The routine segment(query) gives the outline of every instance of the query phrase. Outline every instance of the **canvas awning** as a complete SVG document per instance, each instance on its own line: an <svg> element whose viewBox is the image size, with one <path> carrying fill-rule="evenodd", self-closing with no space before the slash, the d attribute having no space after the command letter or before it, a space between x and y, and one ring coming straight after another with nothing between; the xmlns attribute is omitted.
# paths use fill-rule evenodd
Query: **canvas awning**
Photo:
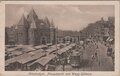
<svg viewBox="0 0 120 76"><path fill-rule="evenodd" d="M19 59L29 57L27 56L31 56L28 54L24 54L19 56L6 60L5 62L5 66L7 66L12 63L17 62Z"/></svg>
<svg viewBox="0 0 120 76"><path fill-rule="evenodd" d="M113 41L113 39L108 40L111 41Z"/></svg>
<svg viewBox="0 0 120 76"><path fill-rule="evenodd" d="M56 51L56 48L49 48L51 49L46 50L47 54L51 54L49 53Z"/></svg>
<svg viewBox="0 0 120 76"><path fill-rule="evenodd" d="M6 50L6 52L18 53L18 51L20 51L23 52L21 51L25 52L29 52L37 49L32 48L34 47L28 46L24 45L26 46L19 46L12 48Z"/></svg>
<svg viewBox="0 0 120 76"><path fill-rule="evenodd" d="M52 44L53 43L48 43L47 46L51 46Z"/></svg>
<svg viewBox="0 0 120 76"><path fill-rule="evenodd" d="M9 59L5 61L5 66L9 65L11 63L18 62L23 64L35 59L36 59L46 54L44 53L42 53L41 50L39 50L32 52L23 54L19 56ZM32 53L32 54L31 55L31 53Z"/></svg>
<svg viewBox="0 0 120 76"><path fill-rule="evenodd" d="M39 58L45 55L45 53L44 53L39 50L35 51L37 52L31 52L27 53L29 54L29 56L24 58L24 57L18 60L16 60L20 63L24 64L28 62Z"/></svg>
<svg viewBox="0 0 120 76"><path fill-rule="evenodd" d="M59 49L60 45L61 44L59 44L51 46L51 48L55 48L58 47Z"/></svg>
<svg viewBox="0 0 120 76"><path fill-rule="evenodd" d="M92 41L90 39L86 39L86 41Z"/></svg>
<svg viewBox="0 0 120 76"><path fill-rule="evenodd" d="M30 66L36 63L38 63L42 65L43 66L44 66L50 61L56 57L57 56L53 54L49 54L51 55L48 55L39 59L35 61L28 66Z"/></svg>
<svg viewBox="0 0 120 76"><path fill-rule="evenodd" d="M70 44L70 45L63 48L57 51L58 54L61 54L71 49L74 45L75 44Z"/></svg>
<svg viewBox="0 0 120 76"><path fill-rule="evenodd" d="M36 50L35 48L31 47L24 47L22 51L27 52L33 51Z"/></svg>
<svg viewBox="0 0 120 76"><path fill-rule="evenodd" d="M37 49L41 49L47 47L47 45L38 45L40 46L36 46L33 48Z"/></svg>
<svg viewBox="0 0 120 76"><path fill-rule="evenodd" d="M109 37L108 37L106 41L111 41L109 42L113 41L113 39Z"/></svg>
<svg viewBox="0 0 120 76"><path fill-rule="evenodd" d="M105 40L108 41L109 41L110 37L109 37Z"/></svg>
<svg viewBox="0 0 120 76"><path fill-rule="evenodd" d="M5 51L10 52L15 51L15 50L23 47L20 46L15 46L17 47L9 48Z"/></svg>
<svg viewBox="0 0 120 76"><path fill-rule="evenodd" d="M23 54L22 51L15 51L11 52L11 55L19 55Z"/></svg>
<svg viewBox="0 0 120 76"><path fill-rule="evenodd" d="M56 52L60 55L65 52L66 52L66 49L61 49Z"/></svg>

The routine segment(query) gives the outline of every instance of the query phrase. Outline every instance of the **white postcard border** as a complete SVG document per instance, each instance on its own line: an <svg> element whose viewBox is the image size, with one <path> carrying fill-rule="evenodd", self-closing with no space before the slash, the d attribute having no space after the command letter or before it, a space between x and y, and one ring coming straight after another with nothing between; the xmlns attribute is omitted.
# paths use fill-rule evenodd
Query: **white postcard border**
<svg viewBox="0 0 120 76"><path fill-rule="evenodd" d="M110 71L106 72L108 71L51 71L51 72L49 71L51 73L73 73L71 72L76 73L89 73L93 74L90 76L97 76L95 75L100 76L119 76L120 74L120 64L119 66L120 58L119 60L120 53L119 55L120 51L119 53L120 48L119 44L120 40L118 39L120 39L120 35L119 30L120 32L119 28L120 30L119 21L119 7L120 9L119 2L117 1L58 1L60 2L56 1L2 1L0 4L0 61L1 59L0 64L0 75L5 76L30 76L30 74L31 73L37 74L40 73L46 73L47 76L48 71L8 71L4 71L5 60L4 59L5 53L4 49L5 51L5 44L4 46L5 42L5 4L34 4L49 5L61 5L59 4L66 5L114 5L115 7L115 51L116 49L115 56L115 70L114 72ZM36 76L42 76L40 75L35 75ZM31 75L31 76L35 76L33 75ZM73 76L72 74L71 76Z"/></svg>

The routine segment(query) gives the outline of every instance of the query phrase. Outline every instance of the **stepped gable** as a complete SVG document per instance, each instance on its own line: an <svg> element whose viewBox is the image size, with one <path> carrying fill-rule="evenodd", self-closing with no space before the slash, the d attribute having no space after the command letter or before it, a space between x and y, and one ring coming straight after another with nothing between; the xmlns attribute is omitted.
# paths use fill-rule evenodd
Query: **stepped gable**
<svg viewBox="0 0 120 76"><path fill-rule="evenodd" d="M25 25L23 26L28 27L28 23L24 15L23 14L20 20L17 25L20 26L21 25Z"/></svg>
<svg viewBox="0 0 120 76"><path fill-rule="evenodd" d="M33 8L32 8L27 17L28 22L30 22L30 23L34 20L38 20L38 17L36 13Z"/></svg>

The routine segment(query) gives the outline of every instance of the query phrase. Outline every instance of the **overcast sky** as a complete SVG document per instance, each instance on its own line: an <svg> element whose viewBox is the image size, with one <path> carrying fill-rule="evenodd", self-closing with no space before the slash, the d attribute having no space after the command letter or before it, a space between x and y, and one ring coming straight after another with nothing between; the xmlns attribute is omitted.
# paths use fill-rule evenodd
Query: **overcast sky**
<svg viewBox="0 0 120 76"><path fill-rule="evenodd" d="M34 9L39 18L40 19L44 18L46 15L50 20L54 19L53 20L55 24L55 27L56 25L59 29L68 30L80 30L87 26L89 22L90 23L94 23L96 21L101 19L101 17L104 17L106 20L108 16L114 16L114 6L106 5L23 5L21 4L17 5L14 4L10 5L6 5L6 26L12 26L13 24L17 24L20 19L23 13L26 17L27 15L31 9L32 8Z"/></svg>

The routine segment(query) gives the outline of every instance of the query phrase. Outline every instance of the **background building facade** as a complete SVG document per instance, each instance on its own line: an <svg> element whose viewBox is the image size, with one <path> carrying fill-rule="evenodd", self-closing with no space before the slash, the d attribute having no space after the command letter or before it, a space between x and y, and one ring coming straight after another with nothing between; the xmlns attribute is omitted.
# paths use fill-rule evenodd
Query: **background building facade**
<svg viewBox="0 0 120 76"><path fill-rule="evenodd" d="M13 25L13 26L9 28L7 27L5 31L6 31L6 45L9 44L16 44L21 45L19 44L26 45L38 45L42 44L53 43L54 45L55 41L55 29L53 21L50 22L48 18L46 16L45 19L39 19L37 15L34 10L35 9L31 9L31 10L27 16L27 17L26 19L24 15L23 15L18 23L19 24Z"/></svg>

